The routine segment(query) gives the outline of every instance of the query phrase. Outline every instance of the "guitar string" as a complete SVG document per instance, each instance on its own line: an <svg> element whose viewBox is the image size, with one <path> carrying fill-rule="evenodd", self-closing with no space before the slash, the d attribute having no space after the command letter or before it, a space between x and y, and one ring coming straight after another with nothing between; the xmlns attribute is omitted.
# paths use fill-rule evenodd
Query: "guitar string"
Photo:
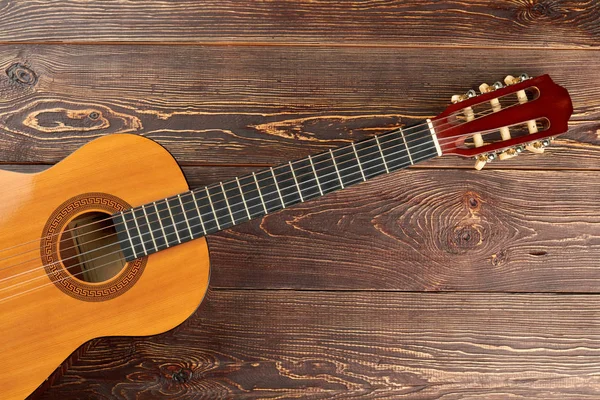
<svg viewBox="0 0 600 400"><path fill-rule="evenodd" d="M84 244L87 244L113 236L115 234L110 234L82 243L78 245L74 245L63 250L67 250L75 248ZM38 258L28 259L12 265L1 268L0 271L8 269L18 265L20 265L30 261L33 261ZM79 236L75 236L75 238L84 236L110 228L110 226L94 230L90 232L87 232ZM31 250L7 257L1 261L19 256L30 252L37 251L37 247ZM162 220L170 219L169 217L159 218L161 216L156 212L151 212L147 215L157 215L157 219ZM365 155L369 156L376 155L378 159L381 153L377 150ZM372 149L380 146L376 145L372 145L359 150L362 152L363 150ZM399 144L391 146L385 149L388 150L402 146L402 141ZM342 165L348 163L354 163L354 159L349 159L351 160L343 161L338 165ZM234 189L226 190L223 194L226 196L228 192L233 191L238 191L238 188L232 188ZM98 224L103 221L106 221L107 219L96 221L94 223L85 225L83 226L90 226L88 225ZM185 214L185 210L182 206L182 212L172 215L177 216ZM300 177L301 178L305 176L312 175L312 173L308 173L296 176L296 178ZM328 157L327 159L319 162L316 162L315 165L329 161ZM293 180L293 178L290 178L278 183L284 183ZM414 154L409 152L407 146L406 152L409 157ZM214 211L223 211L227 208L223 207ZM200 219L203 216L210 215L210 214L200 214ZM235 203L234 206L242 205L244 203ZM131 214L135 219L139 219L132 212ZM134 221L134 219L128 220L124 218L125 221L128 222ZM144 224L143 221L141 226L148 226L148 224ZM50 238L56 235L48 235L47 238ZM396 154L398 153L391 153L388 157ZM183 204L189 204L194 201L190 201ZM9 279L10 277L4 279L0 279L0 282L6 279ZM422 130L420 133L426 132L426 130ZM208 196L201 198L205 200ZM264 181L267 179L263 179L258 182ZM414 143L414 141L409 141L409 143ZM448 138L447 140L456 140ZM247 184L246 186L251 186L251 184ZM400 137L395 140L400 140ZM397 132L390 132L392 133L398 133ZM76 255L71 258L77 257ZM124 213L122 217L125 217ZM102 248L96 249L96 251ZM479 114L484 114L483 112ZM325 152L321 154L326 154ZM156 208L157 212L159 210ZM346 169L341 170L345 171ZM160 202L156 202L157 204ZM354 168L354 166L351 167Z"/></svg>
<svg viewBox="0 0 600 400"><path fill-rule="evenodd" d="M387 135L396 134L400 131L405 132L419 128L428 124L427 122L405 128L404 130L398 129L379 135L380 138L385 138ZM48 238L90 225L97 224L101 222L112 220L112 216L102 220L94 221L89 224L70 229L48 236ZM33 242L37 242L39 240L32 240L27 242L26 242L0 250L0 252L5 251L28 244ZM426 131L427 130L421 130L404 136L406 138L411 137ZM446 118L461 115L464 110L462 110L457 112L449 114ZM168 207L167 199L162 199L155 202L158 204L166 204ZM21 253L0 259L2 261L21 255ZM496 99L500 99L514 95L514 93L510 93L499 97ZM287 167L287 163L274 168L276 170ZM438 124L437 127L452 125L451 123L444 123L442 124ZM210 189L213 188L218 184L211 184L206 187ZM504 108L506 109L516 105L517 106L521 104L519 102ZM305 159L301 159L292 162L292 164L307 160ZM315 163L315 165L324 162L328 162L328 159ZM251 182L243 186L251 186L255 183ZM260 182L271 179L269 177L258 181ZM475 115L486 114L485 110ZM337 151L346 147L344 146L332 151ZM377 145L372 145L361 150L376 146ZM431 121L434 126L437 121ZM492 114L488 109L487 114ZM94 232L88 232L89 235ZM34 251L36 250L34 249L27 252ZM150 215L157 214L155 213L151 213ZM480 106L483 103L479 103Z"/></svg>
<svg viewBox="0 0 600 400"><path fill-rule="evenodd" d="M69 276L54 280L17 293L0 299L0 303L14 298L23 295L50 285L56 284L68 279L72 276L76 277L87 272L99 269L107 266L113 263L113 261L108 262L81 272L71 274ZM33 278L29 280L7 287L0 289L0 292L14 287L21 286L21 284L25 284L41 278L47 277L49 275L54 275L60 271L54 271L54 272ZM92 261L109 256L117 254L121 251L120 250L115 252L104 255L87 261ZM362 182L362 178L350 183L349 185ZM418 162L428 159L430 157L426 156L422 158L418 158ZM335 182L338 178L335 178L325 183ZM49 265L55 264L61 262L59 260ZM178 231L183 232L188 228ZM119 261L125 261L121 257ZM81 263L74 265L78 267Z"/></svg>
<svg viewBox="0 0 600 400"><path fill-rule="evenodd" d="M0 279L0 282L16 278L16 277L24 275L46 267L46 266L54 264L53 263L44 265L7 277ZM116 243L121 244L125 241L119 241L89 251L82 254L87 254L101 250L114 245ZM86 242L83 244L88 244L98 240L104 239L115 236L116 232L111 234L103 236L103 237ZM64 259L58 260L55 262L64 262L79 257L78 254ZM184 232L188 229L187 228L179 229L175 224L171 227L179 233ZM364 171L368 171L374 168L381 168L380 164L365 168ZM336 182L338 178L335 178L321 183L324 185L328 183ZM162 231L161 227L156 229L151 229L151 233L158 233ZM37 260L37 257L14 265L13 266L22 264L28 262ZM266 200L265 203L275 202L279 202L278 198L270 200ZM214 214L212 212L204 214L200 214L200 218ZM320 177L323 178L335 174L333 171ZM263 194L263 196L272 195L278 192L271 192ZM190 228L195 228L200 227L200 224L190 225ZM295 193L284 194L283 197L288 197L296 194ZM408 159L407 155L398 159L399 161ZM142 223L140 226L141 228L147 226L150 228L148 224ZM216 209L215 212L226 210L225 206L224 208ZM312 186L304 189L316 189L318 186ZM262 207L259 203L258 205L249 207L249 208ZM427 149L414 154L422 153L427 150L434 150L432 149ZM171 216L160 219L162 220L171 219ZM394 155L402 152L391 153L388 155ZM244 204L242 203L235 203L234 206ZM144 244L150 244L150 241L146 242L144 239ZM344 171L350 168L346 168L339 171ZM77 246L73 246L67 249L78 247ZM385 167L381 173L385 172ZM256 198L249 200L258 200ZM173 215L182 215L183 213ZM84 237L85 235L80 235L80 237ZM92 259L88 261L93 261L96 259ZM7 269L11 267L6 267L3 269ZM141 234L139 239L142 240ZM108 256L107 254L100 257ZM4 290L2 287L0 291ZM393 147L398 147L398 145Z"/></svg>
<svg viewBox="0 0 600 400"><path fill-rule="evenodd" d="M154 229L147 223L141 222L140 227L148 227L149 229L148 233L144 233L150 236L153 240L154 232L160 232L161 228ZM15 278L18 276L24 275L33 271L34 270L29 270L1 279L0 278L0 282L11 279ZM87 244L110 237L117 235L113 233L108 235L85 242L82 244ZM215 222L217 217L214 213L210 213L204 214L199 214L200 220L204 216L213 216L216 218L213 220L206 220L210 223ZM23 264L30 261L34 261L38 258L36 258L24 261L8 267L4 267L3 269L7 269L14 266ZM111 246L113 244L109 244L92 250L88 252L95 252ZM138 226L139 238L145 244L141 246L145 248L146 241L141 239L143 234ZM66 261L75 258L80 257L76 255L57 261ZM341 163L338 165L342 165L346 163L353 163L353 159ZM222 211L226 210L230 206L214 210L217 211ZM397 160L404 160L408 157L410 157L407 152L407 156L404 156ZM273 202L277 202L276 198L271 200L267 200L266 203ZM177 228L178 232L180 231L177 227L177 222L173 221L174 223L173 228ZM400 144L393 146L389 147L388 150L402 145ZM374 166L365 168L364 170L368 170L379 166ZM233 217L231 218L233 225L236 225L235 219ZM388 156L392 156L399 153L399 152L387 154ZM265 196L275 194L275 191L270 193L266 193ZM333 171L321 177L325 177L334 173ZM80 237L84 237L89 234L89 232L79 236ZM242 205L242 203L234 203L233 206ZM295 195L295 193L291 193L283 197L287 197L291 195ZM250 206L250 208L256 207L260 207L260 205L256 205L254 206ZM76 245L71 247L66 249L66 250L77 247ZM46 266L41 266L34 269L40 269ZM311 188L305 188L305 190L316 188L314 186ZM190 226L189 231L192 227L196 228L197 225L193 225L195 226ZM377 150L376 152L369 154L370 155L374 154L378 154ZM122 244L122 240L115 243ZM350 168L346 168L345 168L340 171L344 171ZM185 210L184 212L174 215L179 215L184 214ZM160 220L169 219L169 217L166 217ZM135 256L137 256L137 254L133 248ZM433 150L431 149L426 149L422 151ZM157 245L155 250L159 251ZM420 152L413 152L413 155ZM183 220L178 223L183 224ZM357 170L354 174L358 174ZM204 236L208 233L204 232ZM167 244L167 240L165 237L165 241ZM149 246L152 243L148 242ZM185 233L185 226L183 230ZM194 235L190 235L191 238ZM147 256L147 251L145 251L145 252ZM191 218L196 218L192 216ZM350 167L355 168L354 166ZM132 220L127 221L131 222ZM329 182L325 182L325 184Z"/></svg>
<svg viewBox="0 0 600 400"><path fill-rule="evenodd" d="M0 282L18 277L46 267L47 266L66 261L70 259L76 258L79 256L74 256L69 258L55 261L56 262L41 266L4 278ZM17 283L4 288L0 288L0 292L28 283L34 280L40 279L47 275L43 275L38 277ZM185 228L179 229L176 224L172 227L179 233L184 233L187 229L196 228L201 224L191 225L188 224L189 228L183 227ZM82 254L89 254L98 251L116 244L121 244L122 240L84 253ZM122 251L120 249L114 252L90 259L89 262L116 254ZM140 233L140 243L151 245L152 241L143 239L142 235ZM380 164L363 169L366 171L376 168L381 168ZM322 183L325 184L335 182L339 179L335 177L334 178ZM424 157L418 158L417 162L432 157L426 156ZM417 154L428 150L430 151L434 149L430 148L414 153ZM356 181L351 182L348 184L353 184L364 180L361 178ZM295 193L290 193L282 196L285 197L296 195ZM397 160L404 160L408 158L408 155L400 158ZM323 177L334 174L334 172L330 172L330 173L323 175ZM151 230L153 232L159 232L161 229ZM312 186L307 189L314 189L318 186ZM107 235L104 238L114 236L115 234ZM70 267L72 267L81 265L83 263L79 263ZM402 152L390 153L391 156ZM273 195L277 192L271 192L267 195ZM232 218L232 222L236 225L234 218ZM277 201L276 198L270 201ZM226 210L223 207L220 211ZM241 205L241 203L236 203L236 205ZM148 224L144 224L150 228L151 228ZM203 214L207 216L211 214ZM385 172L385 169L380 172ZM165 237L165 243L167 240ZM57 270L54 274L58 272Z"/></svg>
<svg viewBox="0 0 600 400"><path fill-rule="evenodd" d="M0 250L0 252L4 252L12 249L18 247L34 242L38 242L38 238L30 241L25 242L9 247ZM388 136L386 135L390 135L400 132L396 129L391 131L378 135L379 138L384 138ZM416 128L420 128L428 124L425 122L409 127L405 128L404 131ZM54 234L50 237L69 232L73 230L80 229L88 225L83 225L76 228L69 229L62 232ZM91 224L99 224L97 223L108 221L112 219L112 216L101 220L95 221ZM289 164L283 164L273 168L276 172L279 169L287 166ZM161 199L157 201L157 204L167 204L167 199ZM406 136L407 137L414 136L425 131L418 131ZM206 186L210 189L213 188L218 184L213 184ZM9 258L20 255L21 254L16 255L7 257L7 258L0 259L1 262ZM252 186L255 182L251 182L251 183L243 185L242 187L248 186ZM292 161L292 164L305 160L304 158L299 160ZM258 181L260 183L271 178L265 178ZM336 151L346 146L341 147L333 150ZM325 153L320 153L315 155L315 157L319 155ZM329 160L324 160L320 163L328 161ZM69 171L65 173L73 172L72 170ZM315 163L316 166L319 162ZM445 125L444 123L439 125ZM369 141L369 138L365 139ZM74 169L76 170L80 168Z"/></svg>
<svg viewBox="0 0 600 400"><path fill-rule="evenodd" d="M396 134L400 131L403 133L429 124L427 122L402 129L398 129L379 135L378 138L384 138L389 135ZM74 228L63 231L40 239L45 239L88 226L111 220L113 216ZM38 242L39 239L36 239L0 250L2 252L34 242ZM428 129L423 129L403 136L406 138L413 137L428 131ZM6 257L0 260L1 261L16 257L29 252L36 251L37 247L31 250ZM493 110L487 110L473 115L480 117L494 113ZM440 144L455 140L455 138L447 138L439 140ZM167 199L157 200L155 204L164 204L168 206ZM461 124L453 125L450 123L443 123L436 126L438 129L442 126L446 126L450 125L455 126L460 126ZM377 147L377 143L358 150L361 151L372 148ZM281 168L286 168L289 164L283 164L274 168L275 171ZM315 166L322 163L329 162L328 158L324 160L315 162ZM109 228L108 226L100 229L86 233L86 235ZM205 187L209 189L213 189L219 184L212 184ZM241 187L253 186L254 182L247 183ZM306 158L291 162L292 164L303 161L306 161ZM237 188L233 188L225 191L225 193L233 191L237 191ZM345 146L331 150L334 152L347 147ZM398 145L392 146L386 149L387 150L402 145L402 142ZM270 177L259 180L259 182L263 182L272 178ZM296 178L310 175L310 172L305 174L297 176ZM521 104L517 103L504 108L505 109ZM449 115L460 115L462 112L457 112ZM155 215L159 213L152 212L147 215ZM13 266L3 267L0 271L11 267ZM447 130L442 130L435 133L442 133ZM500 98L510 96L511 94L499 97ZM200 198L204 200L209 197L207 196ZM412 140L406 143L413 143L416 141ZM289 181L292 179L288 179L280 183ZM190 201L183 204L189 204L193 202ZM327 154L325 153L320 153L316 156L323 154ZM465 121L463 124L469 122L471 121ZM175 215L180 215L184 213L180 213ZM205 191L205 188L200 189ZM95 239L96 240L100 240L100 238ZM223 210L222 208L217 211ZM436 121L432 121L433 124ZM351 162L352 160L347 161Z"/></svg>
<svg viewBox="0 0 600 400"><path fill-rule="evenodd" d="M426 126L429 123L425 122L404 128L402 131L405 132ZM6 248L0 250L1 252L34 242L37 242L37 239L36 239ZM384 133L378 136L379 138L383 138L391 134L398 133L400 129L397 129ZM460 109L462 110L449 114L446 118L447 119L454 116L458 116L463 115L464 109ZM432 120L432 124L437 128L444 126L453 125L449 122L438 124L436 127L435 125L438 121ZM427 131L423 130L422 131L418 131L404 136L407 138ZM476 115L483 114L487 112L487 114L491 114L493 110L489 109L475 114ZM514 95L514 93L508 93L508 94L498 97L499 100ZM84 225L77 228L73 228L62 232L63 234L71 230L80 229L86 225ZM94 220L93 224L110 220L110 217L103 220L95 221ZM287 164L283 164L278 166L274 168L276 170L287 166ZM506 109L511 107L520 105L520 103L516 103L504 108ZM76 168L69 171L59 175L64 175L80 168ZM166 203L166 199L162 199L157 201L157 203L160 202ZM304 161L304 159L292 161L292 164L296 162ZM206 187L210 188L217 184L212 184ZM332 151L338 150L346 146L341 146L343 147L338 148ZM484 104L480 103L478 104L472 106ZM1 262L5 259L0 259ZM314 156L318 156L320 153ZM269 177L265 179L270 179ZM251 185L251 183L247 185ZM61 233L57 233L56 235Z"/></svg>

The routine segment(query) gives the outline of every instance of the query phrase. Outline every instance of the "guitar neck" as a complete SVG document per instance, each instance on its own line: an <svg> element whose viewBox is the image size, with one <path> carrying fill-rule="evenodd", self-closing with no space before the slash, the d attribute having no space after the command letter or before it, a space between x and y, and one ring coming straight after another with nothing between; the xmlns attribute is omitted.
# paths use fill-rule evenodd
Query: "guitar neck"
<svg viewBox="0 0 600 400"><path fill-rule="evenodd" d="M125 258L128 261L210 234L299 203L304 202L387 173L402 169L442 154L431 122L427 120L415 125L376 136L322 153L228 181L183 193L147 204L113 215L113 219Z"/></svg>

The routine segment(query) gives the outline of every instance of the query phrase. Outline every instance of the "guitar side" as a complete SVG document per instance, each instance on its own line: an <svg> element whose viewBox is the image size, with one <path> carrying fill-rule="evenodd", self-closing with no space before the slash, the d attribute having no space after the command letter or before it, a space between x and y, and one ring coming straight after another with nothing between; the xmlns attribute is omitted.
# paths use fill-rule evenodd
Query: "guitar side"
<svg viewBox="0 0 600 400"><path fill-rule="evenodd" d="M23 399L39 386L78 346L93 338L105 336L138 336L162 333L180 324L194 312L204 297L209 280L209 255L205 239L194 240L127 264L120 272L106 281L85 283L55 265L50 268L48 260L52 255L40 237L53 237L47 232L59 232L62 218L77 212L107 212L113 207L136 206L179 193L189 188L177 163L165 149L150 140L134 135L111 135L92 141L52 168L37 174L22 174L0 171L0 185L3 189L0 195L0 313L2 317L0 349L0 363L6 367L0 377L0 391L2 399Z"/></svg>

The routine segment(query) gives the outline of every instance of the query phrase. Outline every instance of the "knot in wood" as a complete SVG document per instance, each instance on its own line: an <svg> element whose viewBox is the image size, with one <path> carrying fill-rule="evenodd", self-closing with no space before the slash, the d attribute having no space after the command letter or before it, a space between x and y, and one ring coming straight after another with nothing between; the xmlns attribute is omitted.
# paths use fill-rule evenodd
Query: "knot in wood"
<svg viewBox="0 0 600 400"><path fill-rule="evenodd" d="M463 198L464 203L469 211L470 210L471 213L476 213L480 211L482 203L483 202L478 193L472 191L468 191L464 193Z"/></svg>
<svg viewBox="0 0 600 400"><path fill-rule="evenodd" d="M173 381L174 381L181 384L186 383L190 380L192 376L192 372L190 369L186 368L182 368L178 371L173 373L172 376Z"/></svg>
<svg viewBox="0 0 600 400"><path fill-rule="evenodd" d="M473 226L468 225L466 226L461 226L457 227L449 234L448 241L450 248L456 251L466 250L476 248L481 242L481 234L477 228Z"/></svg>
<svg viewBox="0 0 600 400"><path fill-rule="evenodd" d="M27 67L19 63L13 63L6 71L7 75L11 81L20 84L30 86L34 86L37 82L38 78L34 71Z"/></svg>
<svg viewBox="0 0 600 400"><path fill-rule="evenodd" d="M566 17L566 13L561 8L559 2L552 0L539 0L537 1L527 2L526 9L519 14L519 19L528 22L538 21L543 20L554 21L562 19Z"/></svg>

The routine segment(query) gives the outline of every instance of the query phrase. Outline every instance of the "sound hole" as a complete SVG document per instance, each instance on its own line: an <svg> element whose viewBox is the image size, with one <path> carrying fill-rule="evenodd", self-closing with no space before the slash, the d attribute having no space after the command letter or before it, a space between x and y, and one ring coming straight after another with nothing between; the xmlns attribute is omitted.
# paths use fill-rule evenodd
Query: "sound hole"
<svg viewBox="0 0 600 400"><path fill-rule="evenodd" d="M59 252L63 265L71 275L77 279L90 283L98 283L106 281L114 277L122 270L126 263L119 244L116 232L109 214L101 212L88 212L77 216L68 223L62 233L59 244Z"/></svg>

